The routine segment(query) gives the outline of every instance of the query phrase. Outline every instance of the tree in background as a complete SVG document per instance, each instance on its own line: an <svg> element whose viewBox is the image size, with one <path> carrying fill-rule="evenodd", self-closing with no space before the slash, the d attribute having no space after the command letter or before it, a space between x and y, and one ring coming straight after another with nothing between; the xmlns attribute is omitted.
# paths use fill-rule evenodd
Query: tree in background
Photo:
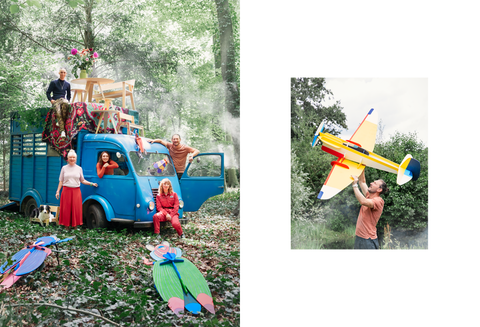
<svg viewBox="0 0 480 327"><path fill-rule="evenodd" d="M333 106L326 107L321 103L333 95L331 91L325 88L325 80L321 78L291 78L291 131L292 173L291 177L292 193L299 184L314 191L308 199L292 194L292 217L300 212L302 206L320 207L322 218L326 219L331 230L340 231L356 223L360 206L353 193L352 187L348 187L331 199L320 201L316 197L331 169L330 162L337 158L326 153L319 147L312 148L311 144L314 134L322 120L326 119L332 123L326 125L326 131L334 135L338 135L342 128L346 128L346 117L338 100ZM425 229L428 224L428 150L421 141L417 140L416 134L405 134L397 133L388 140L383 141L383 134L384 124L380 121L375 153L397 163L401 163L406 154L410 154L421 163L421 173L418 181L411 181L403 185L396 185L396 175L367 167L365 171L367 183L377 179L384 179L391 191L383 196L385 203L384 211L377 225L378 230L382 231L387 224L394 229L404 229L418 231ZM305 209L304 217L313 218ZM303 191L299 194L309 194Z"/></svg>
<svg viewBox="0 0 480 327"><path fill-rule="evenodd" d="M169 139L175 133L181 134L183 141L205 152L225 152L227 168L239 168L239 69L239 1L152 0L136 1L112 0L32 0L20 5L2 2L0 6L0 37L1 41L0 63L13 63L13 67L1 64L7 71L1 74L0 92L5 89L6 79L15 70L15 78L8 81L8 101L12 111L23 111L46 106L45 92L49 82L57 78L56 73L60 67L67 66L67 80L71 80L72 76L67 56L72 48L93 48L100 56L93 69L92 76L111 78L117 81L135 79L135 105L140 115L140 123L146 126L146 137ZM216 67L217 54L221 59L220 69Z"/></svg>
<svg viewBox="0 0 480 327"><path fill-rule="evenodd" d="M330 161L323 151L310 147L314 134L321 122L325 119L329 122L326 127L326 131L337 136L342 128L347 128L345 115L339 101L330 106L325 106L321 103L326 99L333 95L331 91L325 88L325 78L291 78L291 148L296 152L299 162L301 162L305 173L309 176L308 180L308 184L312 189L316 190L328 172L329 171Z"/></svg>
<svg viewBox="0 0 480 327"><path fill-rule="evenodd" d="M408 133L404 134L396 132L389 140L383 143L376 145L374 152L397 163L401 163L406 154L411 154L414 158L420 162L421 168L420 177L415 181L411 181L403 185L397 185L396 180L397 176L394 174L372 169L368 170L367 180L384 179L390 190L384 197L385 201L385 206L384 211L377 225L380 230L388 224L393 228L400 228L419 231L427 228L428 224L428 150L423 143L417 139L416 133Z"/></svg>
<svg viewBox="0 0 480 327"><path fill-rule="evenodd" d="M294 219L302 218L305 214L308 208L312 205L313 201L312 195L313 195L312 191L306 182L308 175L303 172L302 165L299 161L296 154L292 149L291 154L291 218Z"/></svg>

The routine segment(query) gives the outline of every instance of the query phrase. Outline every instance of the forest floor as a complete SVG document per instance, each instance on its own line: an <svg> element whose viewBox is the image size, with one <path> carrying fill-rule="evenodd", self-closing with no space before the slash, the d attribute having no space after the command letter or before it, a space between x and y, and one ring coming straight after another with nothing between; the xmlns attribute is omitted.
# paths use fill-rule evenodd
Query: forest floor
<svg viewBox="0 0 480 327"><path fill-rule="evenodd" d="M181 240L171 226L162 227L159 240L150 229L139 230L114 228L91 230L82 227L67 233L64 228L54 225L44 227L30 222L19 213L0 212L0 265L27 244L32 244L38 237L54 235L61 239L75 235L73 240L59 244L57 249L69 251L58 255L59 263L54 252L45 260L45 267L21 278L10 288L0 292L0 326L116 326L240 326L240 219L232 214L239 201L240 195L238 191L223 194L210 199L197 212L188 214L189 222L182 226L187 238ZM184 257L191 261L201 272L207 281L214 299L215 315L203 309L197 316L187 312L179 319L160 297L154 286L151 266L144 265L142 257L149 258L149 251L144 247L148 244L156 245L165 240L181 249ZM90 313L99 315L111 321L94 317ZM68 309L84 310L86 314Z"/></svg>
<svg viewBox="0 0 480 327"><path fill-rule="evenodd" d="M306 220L291 220L291 249L354 249L356 225L348 225L343 231L337 231L331 230L326 222L318 222ZM416 235L410 237L403 235L398 231L394 231L391 235L386 229L384 233L377 229L380 245L380 249L428 249L428 232L422 232Z"/></svg>

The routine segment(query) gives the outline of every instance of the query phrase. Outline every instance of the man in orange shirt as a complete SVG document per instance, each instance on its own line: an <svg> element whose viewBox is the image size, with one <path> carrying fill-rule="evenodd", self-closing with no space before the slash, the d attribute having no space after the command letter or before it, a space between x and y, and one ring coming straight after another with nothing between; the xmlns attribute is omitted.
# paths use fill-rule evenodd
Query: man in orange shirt
<svg viewBox="0 0 480 327"><path fill-rule="evenodd" d="M172 143L160 139L148 140L148 142L153 143L160 143L168 149L173 160L174 165L177 173L178 179L181 179L186 166L186 162L187 156L190 163L192 162L194 157L200 153L199 150L180 143L181 139L177 133L172 136Z"/></svg>
<svg viewBox="0 0 480 327"><path fill-rule="evenodd" d="M369 188L366 183L364 171L359 177L353 176L354 181L352 184L355 196L361 205L361 207L357 221L355 234L356 234L354 249L379 249L376 225L383 211L384 201L379 195L389 192L385 182L381 179L371 182ZM360 185L361 191L359 189L358 185Z"/></svg>

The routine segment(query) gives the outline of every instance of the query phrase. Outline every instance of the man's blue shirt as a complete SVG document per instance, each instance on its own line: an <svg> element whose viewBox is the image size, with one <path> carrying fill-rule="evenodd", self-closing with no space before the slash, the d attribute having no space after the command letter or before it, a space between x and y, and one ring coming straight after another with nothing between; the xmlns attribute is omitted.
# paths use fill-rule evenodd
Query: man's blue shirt
<svg viewBox="0 0 480 327"><path fill-rule="evenodd" d="M60 81L60 79L56 79L58 80L51 81L46 93L48 100L56 100L60 98L65 98L69 101L70 101L71 95L70 85L65 79L64 81L63 88ZM53 92L53 96L51 96L52 91Z"/></svg>

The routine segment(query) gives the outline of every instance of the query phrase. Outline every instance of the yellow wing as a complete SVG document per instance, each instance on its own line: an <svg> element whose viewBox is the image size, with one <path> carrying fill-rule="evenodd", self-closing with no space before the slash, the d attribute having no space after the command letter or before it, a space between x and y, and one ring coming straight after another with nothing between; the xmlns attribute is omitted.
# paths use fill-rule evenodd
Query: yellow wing
<svg viewBox="0 0 480 327"><path fill-rule="evenodd" d="M322 187L320 192L316 198L323 200L329 199L341 191L353 182L352 175L357 176L361 174L365 167L366 166L343 158L332 162L333 166L327 179Z"/></svg>
<svg viewBox="0 0 480 327"><path fill-rule="evenodd" d="M378 116L376 111L372 108L368 113L360 125L352 136L349 141L353 141L357 145L368 151L373 151L375 143L378 121Z"/></svg>

